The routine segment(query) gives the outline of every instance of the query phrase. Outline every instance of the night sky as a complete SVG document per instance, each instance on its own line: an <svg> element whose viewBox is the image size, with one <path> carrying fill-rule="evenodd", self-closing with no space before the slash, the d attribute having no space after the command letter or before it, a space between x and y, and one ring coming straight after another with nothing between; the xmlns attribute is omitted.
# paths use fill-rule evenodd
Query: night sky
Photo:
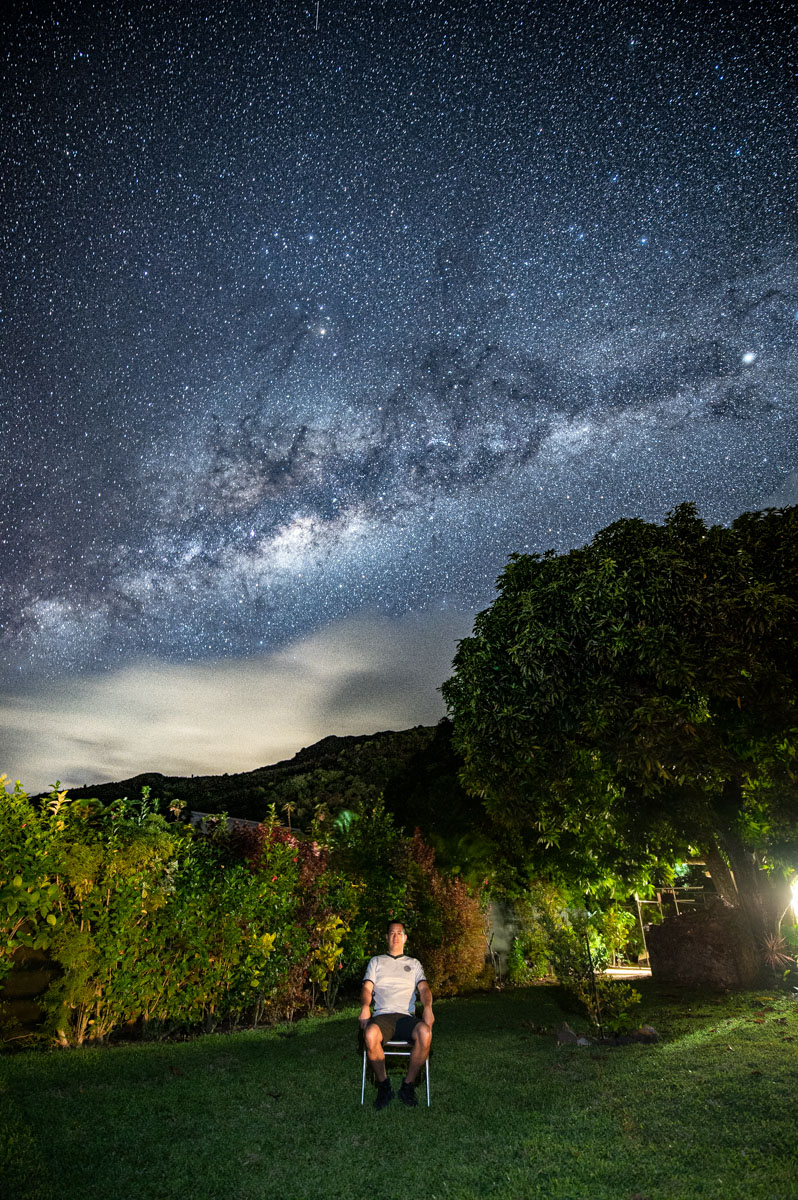
<svg viewBox="0 0 798 1200"><path fill-rule="evenodd" d="M3 22L0 562L0 768L35 790L58 779L76 785L152 770L219 773L261 766L322 736L435 721L444 711L436 690L511 551L571 548L623 515L659 520L677 503L693 499L707 520L725 522L744 510L798 501L798 263L793 185L796 32L787 3L451 3L426 0L295 3L87 4L11 5Z"/></svg>

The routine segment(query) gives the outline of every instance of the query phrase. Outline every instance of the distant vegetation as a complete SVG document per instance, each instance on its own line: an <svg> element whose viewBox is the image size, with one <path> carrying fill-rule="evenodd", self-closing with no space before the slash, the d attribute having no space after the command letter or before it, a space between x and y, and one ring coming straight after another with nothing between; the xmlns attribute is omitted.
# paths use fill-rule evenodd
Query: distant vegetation
<svg viewBox="0 0 798 1200"><path fill-rule="evenodd" d="M69 790L71 799L96 798L107 804L123 796L136 800L146 786L167 805L179 800L191 810L259 821L267 819L272 804L280 821L298 831L308 832L321 811L331 821L343 810L365 809L381 800L401 830L411 835L417 826L436 849L440 865L477 877L491 871L498 850L490 835L491 825L480 802L466 794L458 779L463 764L452 748L452 725L446 718L436 726L345 737L330 736L300 751L291 759L247 772L214 776L171 777L149 772L126 780Z"/></svg>
<svg viewBox="0 0 798 1200"><path fill-rule="evenodd" d="M334 815L342 809L375 801L435 741L435 727L418 726L401 732L386 731L369 735L341 737L330 736L298 752L292 759L246 772L213 776L170 777L157 773L147 773L119 782L69 789L72 798L95 797L107 801L123 795L138 797L143 786L150 786L165 801L181 800L191 809L259 821L264 820L273 804L281 818L287 804L291 805L292 826L308 830L321 803Z"/></svg>

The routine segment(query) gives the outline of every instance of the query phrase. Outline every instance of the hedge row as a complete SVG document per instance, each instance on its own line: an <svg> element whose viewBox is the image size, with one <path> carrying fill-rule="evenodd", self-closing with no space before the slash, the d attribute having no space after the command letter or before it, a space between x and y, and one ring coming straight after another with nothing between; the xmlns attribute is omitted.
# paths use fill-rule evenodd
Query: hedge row
<svg viewBox="0 0 798 1200"><path fill-rule="evenodd" d="M295 1017L322 1001L331 1006L342 981L357 981L369 955L384 948L384 923L392 916L404 918L413 933L409 950L422 959L434 990L443 995L475 985L485 962L481 901L459 880L446 878L435 868L433 852L420 839L401 836L381 805L345 820L325 834L299 838L273 819L255 828L230 827L222 817L199 831L181 822L178 807L164 815L145 789L141 799L102 804L95 800L70 800L66 792L54 791L43 805L34 805L19 785L11 792L0 785L0 984L22 946L44 951L58 970L43 998L45 1033L64 1046L99 1041L123 1030L168 1033L226 1024L271 1022Z"/></svg>

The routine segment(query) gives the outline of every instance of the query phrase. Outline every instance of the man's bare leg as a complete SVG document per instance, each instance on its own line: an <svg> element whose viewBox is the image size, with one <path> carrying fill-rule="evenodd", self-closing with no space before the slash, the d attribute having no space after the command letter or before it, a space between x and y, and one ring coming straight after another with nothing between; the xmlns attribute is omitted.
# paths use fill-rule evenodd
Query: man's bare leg
<svg viewBox="0 0 798 1200"><path fill-rule="evenodd" d="M406 1083L415 1084L422 1067L428 1058L431 1042L432 1032L428 1025L420 1021L415 1027L411 1035L412 1048L405 1079Z"/></svg>
<svg viewBox="0 0 798 1200"><path fill-rule="evenodd" d="M376 1025L368 1025L364 1032L364 1036L368 1060L378 1083L384 1082L386 1078L385 1055L384 1055L381 1029Z"/></svg>

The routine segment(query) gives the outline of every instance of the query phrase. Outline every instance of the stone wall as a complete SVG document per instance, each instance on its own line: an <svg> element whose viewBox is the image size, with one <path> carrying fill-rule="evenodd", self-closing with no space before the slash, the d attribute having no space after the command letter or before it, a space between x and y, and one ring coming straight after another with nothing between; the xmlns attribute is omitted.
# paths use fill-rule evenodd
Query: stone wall
<svg viewBox="0 0 798 1200"><path fill-rule="evenodd" d="M718 903L713 905L668 917L661 925L647 927L646 932L652 976L659 981L713 987L725 989L755 985L761 973L762 966L753 937L745 919L737 909Z"/></svg>

